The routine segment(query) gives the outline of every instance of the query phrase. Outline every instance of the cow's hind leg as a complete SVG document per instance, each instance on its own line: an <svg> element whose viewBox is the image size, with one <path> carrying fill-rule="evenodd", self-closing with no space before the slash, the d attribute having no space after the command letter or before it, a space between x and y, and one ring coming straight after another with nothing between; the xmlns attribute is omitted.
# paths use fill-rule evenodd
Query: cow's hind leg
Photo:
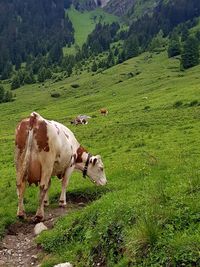
<svg viewBox="0 0 200 267"><path fill-rule="evenodd" d="M34 219L35 222L39 222L44 220L44 203L45 195L47 194L50 184L50 179L49 177L49 182L46 184L48 185L44 184L41 183L40 186L39 201L39 205L35 216Z"/></svg>
<svg viewBox="0 0 200 267"><path fill-rule="evenodd" d="M24 204L23 201L26 184L26 181L22 180L22 181L18 183L17 181L17 187L18 203L18 207L17 216L22 219L24 219L26 215L25 214Z"/></svg>
<svg viewBox="0 0 200 267"><path fill-rule="evenodd" d="M69 180L70 176L74 169L74 166L70 167L69 167L65 173L64 177L62 179L62 188L60 197L59 202L59 206L61 207L65 207L66 205L66 189L69 182Z"/></svg>
<svg viewBox="0 0 200 267"><path fill-rule="evenodd" d="M45 207L49 206L49 198L48 193L51 182L51 179L49 182L49 186L47 191L45 195L44 201L44 205Z"/></svg>

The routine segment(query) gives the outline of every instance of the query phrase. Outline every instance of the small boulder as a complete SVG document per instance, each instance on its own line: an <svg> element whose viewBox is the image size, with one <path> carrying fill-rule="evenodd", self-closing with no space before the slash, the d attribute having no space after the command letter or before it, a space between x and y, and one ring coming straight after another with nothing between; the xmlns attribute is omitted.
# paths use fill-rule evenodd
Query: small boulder
<svg viewBox="0 0 200 267"><path fill-rule="evenodd" d="M38 235L43 231L49 229L41 222L37 224L36 224L34 228L34 234L37 236Z"/></svg>

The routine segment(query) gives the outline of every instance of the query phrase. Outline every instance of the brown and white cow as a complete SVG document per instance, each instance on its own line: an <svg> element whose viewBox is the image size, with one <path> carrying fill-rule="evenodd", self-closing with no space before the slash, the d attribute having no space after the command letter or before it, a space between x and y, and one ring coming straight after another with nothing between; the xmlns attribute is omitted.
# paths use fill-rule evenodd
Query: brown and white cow
<svg viewBox="0 0 200 267"><path fill-rule="evenodd" d="M88 119L92 118L91 117L86 115L78 115L75 119L71 121L71 124L77 125L80 124L88 124Z"/></svg>
<svg viewBox="0 0 200 267"><path fill-rule="evenodd" d="M100 108L100 113L103 115L108 115L108 110L104 108L102 108L101 110Z"/></svg>
<svg viewBox="0 0 200 267"><path fill-rule="evenodd" d="M40 191L39 202L39 206L35 216L35 220L40 221L44 219L44 207L45 203L48 204L48 191L51 180L51 176L56 176L62 179L62 189L60 197L59 204L62 207L66 205L66 189L71 173L75 170L81 171L84 177L87 176L98 185L105 185L107 182L103 164L100 155L93 156L84 149L79 143L72 132L67 127L57 122L47 120L34 111L28 118L22 120L18 125L16 129L15 146L16 150L15 155L17 178L18 208L17 215L22 218L25 218L25 213L23 199L26 183L39 185Z"/></svg>

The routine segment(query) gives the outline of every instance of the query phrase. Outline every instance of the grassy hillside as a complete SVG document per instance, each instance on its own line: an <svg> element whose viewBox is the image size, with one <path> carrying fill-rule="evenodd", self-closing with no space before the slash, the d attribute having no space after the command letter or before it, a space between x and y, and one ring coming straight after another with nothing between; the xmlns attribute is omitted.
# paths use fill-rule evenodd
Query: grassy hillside
<svg viewBox="0 0 200 267"><path fill-rule="evenodd" d="M81 195L94 200L86 208L72 213L60 219L53 230L44 233L38 240L47 252L42 266L51 266L59 262L70 261L75 266L114 266L118 267L133 266L199 266L200 236L199 223L200 219L199 196L200 189L199 164L200 157L199 150L200 144L199 137L200 123L199 66L185 72L179 72L179 61L174 59L168 59L164 53L159 55L144 54L97 75L85 74L81 76L75 76L55 84L47 83L43 86L26 86L16 91L16 102L0 105L1 122L0 131L0 150L1 156L0 163L1 173L0 188L0 227L2 235L5 226L16 220L17 198L15 184L15 172L13 164L14 136L14 129L17 122L23 117L29 114L34 110L47 118L60 121L73 130L79 141L93 154L101 154L105 165L109 185L105 187L95 187L88 179L83 180L80 174L73 174L67 192L77 196ZM37 203L37 188L31 187L26 192L26 209L28 213L35 212ZM93 116L88 125L74 127L70 125L69 120L78 114L83 114ZM57 205L60 189L60 182L54 178L50 193L51 201L51 207ZM110 114L106 117L101 117L97 111L102 107L108 108ZM61 92L62 97L58 99L52 99L49 94L52 90ZM81 86L75 89L71 87L72 82Z"/></svg>
<svg viewBox="0 0 200 267"><path fill-rule="evenodd" d="M88 35L92 32L95 27L96 23L100 21L103 23L111 23L115 21L119 21L119 18L113 15L109 14L102 9L98 8L94 10L81 12L72 7L66 11L73 25L73 27L75 31L75 44L81 47L86 40ZM64 50L64 53L73 53L75 49L74 46L70 49L66 47Z"/></svg>

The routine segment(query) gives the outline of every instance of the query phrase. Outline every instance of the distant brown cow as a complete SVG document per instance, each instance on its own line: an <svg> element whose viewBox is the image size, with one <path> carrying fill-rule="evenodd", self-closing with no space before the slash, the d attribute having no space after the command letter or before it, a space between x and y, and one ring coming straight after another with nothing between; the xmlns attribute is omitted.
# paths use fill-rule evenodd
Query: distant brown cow
<svg viewBox="0 0 200 267"><path fill-rule="evenodd" d="M102 108L101 110L100 108L100 113L105 116L106 115L108 115L108 110L104 108Z"/></svg>

